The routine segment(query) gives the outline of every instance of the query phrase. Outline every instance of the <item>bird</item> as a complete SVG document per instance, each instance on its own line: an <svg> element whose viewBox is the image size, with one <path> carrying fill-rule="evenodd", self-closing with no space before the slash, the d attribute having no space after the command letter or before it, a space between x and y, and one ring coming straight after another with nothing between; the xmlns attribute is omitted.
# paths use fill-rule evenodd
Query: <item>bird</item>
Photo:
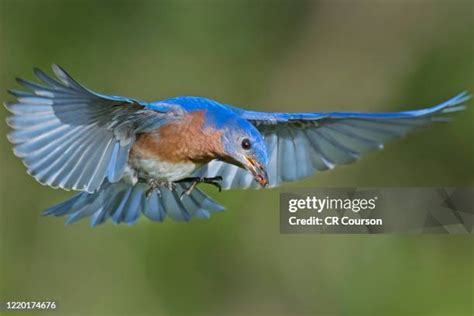
<svg viewBox="0 0 474 316"><path fill-rule="evenodd" d="M44 211L43 215L66 216L66 223L73 223L88 217L92 227L106 222L133 224L142 216L154 221L163 222L166 217L178 221L207 218L225 208L198 188L207 183L220 189L270 188L353 162L368 152L382 149L386 143L432 123L449 121L449 113L463 110L470 96L464 92L440 104L422 109L397 112L328 112L294 113L260 112L241 108L199 96L179 96L149 102L132 98L96 93L76 81L60 66L52 64L53 77L35 67L33 72L38 81L16 78L23 90L7 90L16 100L3 103L12 114L6 120L11 129L8 138L13 145L13 153L22 160L29 174L41 184L60 189L78 191L73 197Z"/></svg>

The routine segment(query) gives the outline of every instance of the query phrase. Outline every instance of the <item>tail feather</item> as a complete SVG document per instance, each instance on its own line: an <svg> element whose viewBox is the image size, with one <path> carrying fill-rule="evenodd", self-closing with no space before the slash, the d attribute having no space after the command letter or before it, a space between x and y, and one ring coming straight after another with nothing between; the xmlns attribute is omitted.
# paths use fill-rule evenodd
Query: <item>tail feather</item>
<svg viewBox="0 0 474 316"><path fill-rule="evenodd" d="M110 218L115 223L126 223L130 225L136 222L141 214L154 221L163 221L167 216L177 221L188 221L193 218L208 219L212 213L221 211L225 208L220 205L198 189L194 189L190 195L186 195L181 199L181 194L185 189L183 184L178 184L175 190L171 191L163 186L146 196L149 186L141 182L133 186L122 182L116 183L107 183L96 193L81 192L70 199L50 208L45 211L43 215L68 216L66 223L70 224L90 216L92 227L101 224Z"/></svg>

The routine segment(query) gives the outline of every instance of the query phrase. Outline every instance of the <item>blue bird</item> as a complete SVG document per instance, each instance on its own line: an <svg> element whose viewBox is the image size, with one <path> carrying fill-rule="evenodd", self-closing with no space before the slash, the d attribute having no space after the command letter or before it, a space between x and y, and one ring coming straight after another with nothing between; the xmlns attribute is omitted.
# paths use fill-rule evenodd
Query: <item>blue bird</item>
<svg viewBox="0 0 474 316"><path fill-rule="evenodd" d="M8 90L17 99L4 105L13 114L6 121L13 130L7 137L14 145L14 154L21 158L29 173L42 184L67 190L82 191L70 199L46 210L45 215L68 216L66 223L72 223L89 216L94 227L110 218L115 223L134 224L141 214L152 220L163 221L167 215L177 221L187 221L193 218L206 218L224 208L196 187L199 183L210 183L220 189L274 187L282 183L310 176L316 172L331 169L338 165L351 163L367 152L383 148L384 143L403 136L409 132L433 122L446 121L445 114L462 110L469 97L465 92L441 104L420 110L386 113L340 112L318 113L277 113L249 111L201 97L183 96L151 102L93 92L77 82L60 67L53 65L54 78L35 68L34 73L41 83L20 79L16 81L30 91Z"/></svg>

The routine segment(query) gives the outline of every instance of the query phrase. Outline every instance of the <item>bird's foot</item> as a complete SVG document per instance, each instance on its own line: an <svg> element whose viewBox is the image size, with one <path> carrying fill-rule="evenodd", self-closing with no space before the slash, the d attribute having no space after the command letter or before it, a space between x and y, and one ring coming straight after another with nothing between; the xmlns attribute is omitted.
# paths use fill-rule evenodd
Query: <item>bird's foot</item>
<svg viewBox="0 0 474 316"><path fill-rule="evenodd" d="M146 197L149 198L153 192L154 191L156 191L159 197L161 197L161 192L159 189L160 186L163 186L167 188L171 191L173 191L176 189L176 185L174 182L166 181L161 181L154 179L149 179L147 182L150 187L146 192Z"/></svg>
<svg viewBox="0 0 474 316"><path fill-rule="evenodd" d="M215 177L208 177L210 178L202 177L196 177L186 178L178 181L176 181L180 183L191 182L191 185L187 188L181 193L180 198L181 199L186 195L190 195L197 185L198 184L203 183L210 184L218 188L219 192L221 192L222 188L219 182L223 179L220 175Z"/></svg>

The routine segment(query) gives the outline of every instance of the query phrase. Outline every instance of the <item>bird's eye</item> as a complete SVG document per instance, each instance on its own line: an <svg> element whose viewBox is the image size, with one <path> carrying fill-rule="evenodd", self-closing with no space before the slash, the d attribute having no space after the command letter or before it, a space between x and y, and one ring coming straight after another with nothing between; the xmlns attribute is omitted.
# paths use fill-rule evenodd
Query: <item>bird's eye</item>
<svg viewBox="0 0 474 316"><path fill-rule="evenodd" d="M242 148L245 150L249 150L251 148L251 144L249 139L246 138L242 140Z"/></svg>

